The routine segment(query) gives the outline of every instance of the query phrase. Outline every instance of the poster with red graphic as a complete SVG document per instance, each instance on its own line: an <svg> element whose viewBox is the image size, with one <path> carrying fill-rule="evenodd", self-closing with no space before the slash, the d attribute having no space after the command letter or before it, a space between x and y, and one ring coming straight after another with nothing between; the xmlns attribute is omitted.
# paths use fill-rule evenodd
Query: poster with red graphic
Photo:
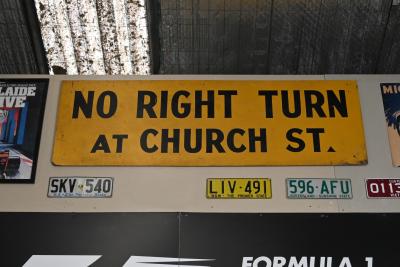
<svg viewBox="0 0 400 267"><path fill-rule="evenodd" d="M34 183L42 124L48 85L48 79L0 79L0 183Z"/></svg>
<svg viewBox="0 0 400 267"><path fill-rule="evenodd" d="M392 160L393 166L398 167L400 166L400 83L381 83L381 90L386 120L389 140L391 150Z"/></svg>

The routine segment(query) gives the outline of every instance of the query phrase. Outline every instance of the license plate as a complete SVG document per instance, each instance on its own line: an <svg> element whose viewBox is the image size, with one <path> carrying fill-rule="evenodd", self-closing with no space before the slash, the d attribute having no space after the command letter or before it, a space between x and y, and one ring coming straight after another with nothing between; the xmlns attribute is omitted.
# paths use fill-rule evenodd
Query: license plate
<svg viewBox="0 0 400 267"><path fill-rule="evenodd" d="M272 197L271 180L267 178L208 178L207 181L207 198L212 199L268 199Z"/></svg>
<svg viewBox="0 0 400 267"><path fill-rule="evenodd" d="M113 186L113 177L51 177L49 180L48 197L55 198L108 198L112 196Z"/></svg>
<svg viewBox="0 0 400 267"><path fill-rule="evenodd" d="M287 197L291 199L352 199L352 187L350 179L341 179L319 178L289 178L286 180L287 184Z"/></svg>
<svg viewBox="0 0 400 267"><path fill-rule="evenodd" d="M400 198L400 179L398 178L367 178L366 181L367 197L370 198Z"/></svg>

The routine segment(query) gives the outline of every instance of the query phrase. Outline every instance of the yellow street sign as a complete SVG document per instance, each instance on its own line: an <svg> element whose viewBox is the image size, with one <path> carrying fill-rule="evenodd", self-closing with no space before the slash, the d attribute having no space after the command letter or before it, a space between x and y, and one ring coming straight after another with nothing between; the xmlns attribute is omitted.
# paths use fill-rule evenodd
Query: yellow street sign
<svg viewBox="0 0 400 267"><path fill-rule="evenodd" d="M297 165L344 165L365 164L367 160L357 85L355 81L240 81L168 80L161 81L144 80L128 81L64 81L61 89L52 162L57 165L108 166L227 166Z"/></svg>
<svg viewBox="0 0 400 267"><path fill-rule="evenodd" d="M207 181L207 190L206 194L207 198L214 199L268 199L272 197L271 180L267 178L208 178Z"/></svg>

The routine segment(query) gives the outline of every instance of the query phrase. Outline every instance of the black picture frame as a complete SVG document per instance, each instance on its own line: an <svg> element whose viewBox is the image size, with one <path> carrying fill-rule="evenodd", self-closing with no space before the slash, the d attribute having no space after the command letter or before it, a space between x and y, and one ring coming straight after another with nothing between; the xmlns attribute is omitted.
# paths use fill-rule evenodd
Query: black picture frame
<svg viewBox="0 0 400 267"><path fill-rule="evenodd" d="M49 83L49 79L0 79L0 183L15 184L31 184L35 183L37 165L44 114Z"/></svg>

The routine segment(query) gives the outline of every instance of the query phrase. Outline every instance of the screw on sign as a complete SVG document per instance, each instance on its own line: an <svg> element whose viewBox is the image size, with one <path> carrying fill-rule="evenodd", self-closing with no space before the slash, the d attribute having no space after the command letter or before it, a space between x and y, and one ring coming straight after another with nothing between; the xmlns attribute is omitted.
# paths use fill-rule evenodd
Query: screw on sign
<svg viewBox="0 0 400 267"><path fill-rule="evenodd" d="M366 184L367 194L368 198L400 198L400 179L398 178L370 178L366 179Z"/></svg>

